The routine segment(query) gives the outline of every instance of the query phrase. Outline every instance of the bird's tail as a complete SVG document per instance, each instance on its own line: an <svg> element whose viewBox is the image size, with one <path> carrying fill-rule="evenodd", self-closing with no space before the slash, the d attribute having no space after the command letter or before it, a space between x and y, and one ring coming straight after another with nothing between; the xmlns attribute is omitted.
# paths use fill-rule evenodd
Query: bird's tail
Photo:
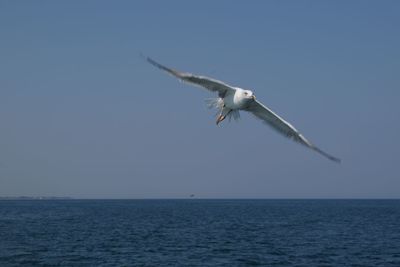
<svg viewBox="0 0 400 267"><path fill-rule="evenodd" d="M217 115L219 115L224 108L224 104L223 99L219 98L207 98L209 99L205 99L206 104L209 109L216 109L218 110L216 114ZM229 121L230 122L233 118L236 122L237 121L240 119L240 114L238 110L229 110L226 115Z"/></svg>
<svg viewBox="0 0 400 267"><path fill-rule="evenodd" d="M222 99L220 98L207 98L209 99L205 99L206 104L209 109L215 109L222 110L224 104Z"/></svg>

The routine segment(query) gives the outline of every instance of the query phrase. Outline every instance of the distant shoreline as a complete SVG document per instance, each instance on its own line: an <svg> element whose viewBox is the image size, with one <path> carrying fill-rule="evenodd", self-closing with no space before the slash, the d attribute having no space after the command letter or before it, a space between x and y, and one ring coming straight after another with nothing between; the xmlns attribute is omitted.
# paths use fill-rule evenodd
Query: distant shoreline
<svg viewBox="0 0 400 267"><path fill-rule="evenodd" d="M334 201L355 201L388 200L393 200L400 201L400 198L195 198L191 197L185 198L126 198L80 198L68 197L46 196L17 196L1 197L0 195L0 201L5 200L76 200L83 201L81 200L94 201L99 201L97 200L106 201L116 201L133 200L144 201L142 200L157 201L164 200L166 201L170 200L174 201L179 200L205 201L245 201L249 200L256 201L263 201L267 200L274 201L328 201L336 200Z"/></svg>
<svg viewBox="0 0 400 267"><path fill-rule="evenodd" d="M39 196L35 197L29 196L18 196L14 197L0 197L0 200L70 200L74 198L68 197L58 197L52 196L48 197L44 196Z"/></svg>

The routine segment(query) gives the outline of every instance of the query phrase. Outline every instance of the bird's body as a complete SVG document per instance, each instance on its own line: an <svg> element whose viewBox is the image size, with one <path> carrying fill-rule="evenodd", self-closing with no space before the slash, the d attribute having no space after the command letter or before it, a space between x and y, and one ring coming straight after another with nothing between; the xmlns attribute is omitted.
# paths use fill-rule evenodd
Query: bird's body
<svg viewBox="0 0 400 267"><path fill-rule="evenodd" d="M240 117L239 110L243 110L248 107L252 100L256 99L254 95L251 91L236 87L232 90L226 92L223 97L220 97L214 101L215 104L210 107L214 107L221 111L220 112L216 122L217 125L221 122L227 117L231 118L232 117L236 119Z"/></svg>
<svg viewBox="0 0 400 267"><path fill-rule="evenodd" d="M237 89L233 92L230 92L223 98L225 106L228 108L233 110L238 109L243 109L247 107L249 103L253 98L254 94L249 90L245 90L237 87L234 88Z"/></svg>
<svg viewBox="0 0 400 267"><path fill-rule="evenodd" d="M257 100L254 94L251 90L246 90L238 87L234 87L217 80L203 76L194 75L190 73L183 73L164 66L149 58L146 60L153 65L171 74L181 80L204 88L210 91L218 93L218 99L209 99L208 102L209 106L218 109L219 113L216 121L217 125L223 121L226 117L237 119L240 115L239 111L246 111L251 113L256 117L264 122L280 133L309 148L336 162L340 162L341 160L328 154L317 147L310 142L295 128L293 126Z"/></svg>

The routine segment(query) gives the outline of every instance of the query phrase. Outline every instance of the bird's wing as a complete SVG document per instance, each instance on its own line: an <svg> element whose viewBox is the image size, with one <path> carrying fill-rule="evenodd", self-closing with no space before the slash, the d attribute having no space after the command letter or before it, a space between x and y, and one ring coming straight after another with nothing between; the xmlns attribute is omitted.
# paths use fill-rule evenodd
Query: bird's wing
<svg viewBox="0 0 400 267"><path fill-rule="evenodd" d="M177 71L162 65L147 56L147 61L151 64L165 71L181 80L204 88L210 91L218 93L219 97L223 98L227 92L236 90L233 87L225 83L215 79L209 78L204 76L200 76L189 73L181 72Z"/></svg>
<svg viewBox="0 0 400 267"><path fill-rule="evenodd" d="M294 127L267 107L261 103L254 99L250 104L245 110L251 112L255 116L263 121L269 125L280 133L292 139L297 142L310 148L321 154L331 160L336 162L340 162L340 159L330 155L320 149L310 142Z"/></svg>

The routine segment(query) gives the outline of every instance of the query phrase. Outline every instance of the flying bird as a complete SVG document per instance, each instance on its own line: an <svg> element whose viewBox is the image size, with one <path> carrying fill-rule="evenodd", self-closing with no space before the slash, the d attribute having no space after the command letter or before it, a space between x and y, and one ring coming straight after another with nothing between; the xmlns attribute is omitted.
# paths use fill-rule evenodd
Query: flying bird
<svg viewBox="0 0 400 267"><path fill-rule="evenodd" d="M256 99L255 95L252 91L229 85L221 81L211 78L178 71L167 67L147 57L148 62L158 68L174 76L180 80L201 87L218 94L218 98L208 100L209 107L217 108L219 112L216 121L217 125L227 118L230 120L231 118L238 119L240 116L239 111L241 110L249 112L283 135L319 153L329 159L336 162L340 163L341 160L323 151L309 141L293 126Z"/></svg>

